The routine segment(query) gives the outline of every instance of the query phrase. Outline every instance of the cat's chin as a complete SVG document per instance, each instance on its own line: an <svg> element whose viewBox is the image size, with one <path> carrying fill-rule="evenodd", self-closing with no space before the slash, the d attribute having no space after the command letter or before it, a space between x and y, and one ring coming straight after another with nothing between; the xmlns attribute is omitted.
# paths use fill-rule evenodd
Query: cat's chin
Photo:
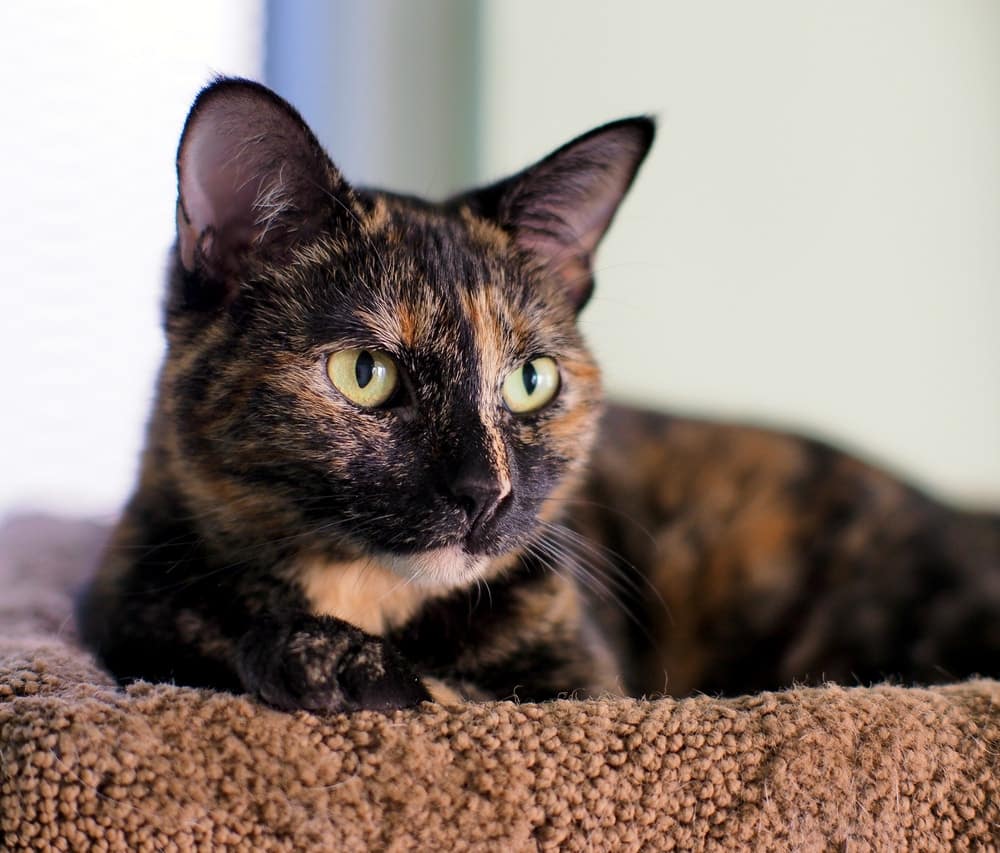
<svg viewBox="0 0 1000 853"><path fill-rule="evenodd" d="M470 554L460 546L456 545L409 554L386 554L381 556L387 568L417 586L434 589L452 589L469 585L482 575L490 560L487 556Z"/></svg>

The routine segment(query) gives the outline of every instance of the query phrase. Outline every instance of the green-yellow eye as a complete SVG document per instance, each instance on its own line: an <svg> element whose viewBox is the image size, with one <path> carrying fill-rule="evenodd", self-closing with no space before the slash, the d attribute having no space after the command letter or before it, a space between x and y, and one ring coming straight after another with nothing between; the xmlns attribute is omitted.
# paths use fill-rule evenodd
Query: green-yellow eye
<svg viewBox="0 0 1000 853"><path fill-rule="evenodd" d="M347 349L332 354L327 360L327 373L334 386L350 401L365 408L376 408L389 400L398 384L398 370L393 360L386 354L378 351L365 349Z"/></svg>
<svg viewBox="0 0 1000 853"><path fill-rule="evenodd" d="M539 410L554 398L559 389L559 372L555 361L548 357L539 357L529 361L509 374L503 384L502 394L507 407L514 413L522 414Z"/></svg>

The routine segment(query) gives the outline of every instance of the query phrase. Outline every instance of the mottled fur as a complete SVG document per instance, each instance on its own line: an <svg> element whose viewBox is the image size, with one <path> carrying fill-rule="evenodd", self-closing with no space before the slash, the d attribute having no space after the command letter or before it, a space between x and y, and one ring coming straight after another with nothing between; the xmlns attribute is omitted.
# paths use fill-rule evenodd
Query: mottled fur
<svg viewBox="0 0 1000 853"><path fill-rule="evenodd" d="M568 518L574 530L640 569L642 579L622 592L635 621L626 620L619 609L602 609L607 635L627 638L620 648L630 691L739 693L830 680L846 684L866 684L886 680L925 684L1000 673L1000 516L955 511L875 468L826 445L788 434L612 407L607 414L588 483ZM650 596L647 580L659 594Z"/></svg>
<svg viewBox="0 0 1000 853"><path fill-rule="evenodd" d="M225 79L204 90L192 110L179 150L178 243L166 297L167 348L138 485L79 612L84 635L119 680L143 678L251 692L277 707L321 710L398 707L425 699L548 698L563 694L753 690L808 679L948 678L996 669L1000 534L996 520L963 516L828 448L787 436L611 409L598 439L602 403L600 376L574 322L592 287L590 257L653 139L648 119L625 120L590 132L519 175L440 204L350 187L293 110L261 86ZM384 406L362 411L334 389L323 367L332 351L356 347L386 351L399 365L402 385ZM500 389L510 371L540 355L557 360L562 385L551 405L517 417L501 404Z"/></svg>

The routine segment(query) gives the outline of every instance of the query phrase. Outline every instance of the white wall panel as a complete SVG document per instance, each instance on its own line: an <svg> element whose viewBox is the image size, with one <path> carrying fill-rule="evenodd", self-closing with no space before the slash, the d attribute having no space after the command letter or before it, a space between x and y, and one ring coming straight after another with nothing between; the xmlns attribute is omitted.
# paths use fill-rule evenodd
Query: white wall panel
<svg viewBox="0 0 1000 853"><path fill-rule="evenodd" d="M154 379L163 344L159 321L163 267L174 230L175 152L182 121L195 94L215 72L258 76L261 68L260 3L253 0L173 0L168 4L108 0L70 3L51 0L9 0L0 5L0 75L4 107L0 140L0 277L0 515L12 508L38 507L91 512L113 512L131 488Z"/></svg>

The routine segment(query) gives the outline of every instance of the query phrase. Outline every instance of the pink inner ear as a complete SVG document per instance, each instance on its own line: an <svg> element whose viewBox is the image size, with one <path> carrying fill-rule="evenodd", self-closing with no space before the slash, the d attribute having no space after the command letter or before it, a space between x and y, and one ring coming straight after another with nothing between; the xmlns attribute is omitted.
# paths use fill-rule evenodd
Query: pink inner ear
<svg viewBox="0 0 1000 853"><path fill-rule="evenodd" d="M593 176L589 183L566 192L565 196L540 205L528 221L529 226L519 233L518 242L527 249L547 255L552 262L557 264L572 258L587 258L595 251L615 212L623 194L627 179L622 180L610 171ZM544 224L542 230L535 230L530 227L531 220L539 220Z"/></svg>
<svg viewBox="0 0 1000 853"><path fill-rule="evenodd" d="M649 118L626 119L603 126L570 142L513 179L501 198L499 218L512 231L519 246L540 261L552 275L558 277L570 298L578 308L585 303L592 287L592 256L619 206L652 142L654 127Z"/></svg>
<svg viewBox="0 0 1000 853"><path fill-rule="evenodd" d="M563 285L573 293L580 287L587 287L590 277L589 252L585 250L585 239L583 235L564 240L537 231L523 230L516 234L515 241L519 246L533 256L539 259L550 273L559 277Z"/></svg>
<svg viewBox="0 0 1000 853"><path fill-rule="evenodd" d="M597 136L580 144L576 150L570 149L563 159L558 156L551 162L542 164L527 181L529 193L537 183L551 184L546 192L531 195L516 216L516 242L523 248L542 260L551 273L557 275L575 303L581 304L587 299L592 282L591 259L631 182L637 163L645 150L628 137L620 141Z"/></svg>
<svg viewBox="0 0 1000 853"><path fill-rule="evenodd" d="M182 262L187 269L193 269L197 249L204 234L211 228L211 247L202 244L202 252L215 255L214 261L222 261L221 254L238 250L252 242L256 217L255 207L260 189L261 178L254 174L254 157L245 157L251 142L235 138L228 133L224 116L212 115L199 117L189 132L182 149L179 163L181 203L187 220L183 223L178 215L178 231Z"/></svg>

